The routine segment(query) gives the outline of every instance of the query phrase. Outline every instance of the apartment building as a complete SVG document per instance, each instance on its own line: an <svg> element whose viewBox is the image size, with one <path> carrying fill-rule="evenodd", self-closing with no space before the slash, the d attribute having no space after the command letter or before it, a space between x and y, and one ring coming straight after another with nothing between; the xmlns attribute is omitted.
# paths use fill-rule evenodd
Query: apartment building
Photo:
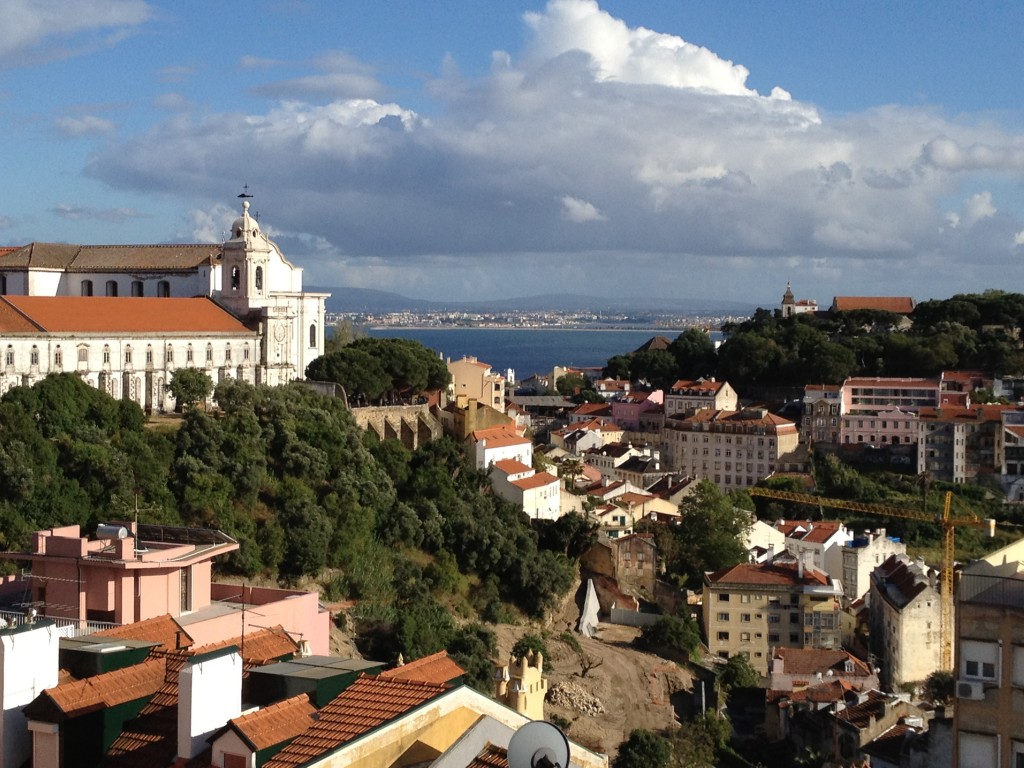
<svg viewBox="0 0 1024 768"><path fill-rule="evenodd" d="M904 554L891 555L872 571L868 599L872 644L882 663L882 683L890 690L905 684L921 682L941 666L941 603L938 573L928 568L922 560L912 560Z"/></svg>
<svg viewBox="0 0 1024 768"><path fill-rule="evenodd" d="M449 388L451 398L457 402L476 401L490 406L501 413L506 413L506 377L492 371L491 366L472 356L465 356L458 361L447 361L447 367L452 378Z"/></svg>
<svg viewBox="0 0 1024 768"><path fill-rule="evenodd" d="M800 426L801 439L806 443L838 443L840 439L840 419L843 412L842 389L840 385L822 384L808 384L805 388L803 403L803 413Z"/></svg>
<svg viewBox="0 0 1024 768"><path fill-rule="evenodd" d="M1017 501L1024 501L1024 410L1020 409L1002 411L1000 418L1000 426L996 433L995 456L996 466L1000 476L1000 483L1008 498Z"/></svg>
<svg viewBox="0 0 1024 768"><path fill-rule="evenodd" d="M842 559L841 548L853 538L841 522L831 521L789 520L779 519L773 526L784 535L784 547L795 557L832 576L839 577L842 567Z"/></svg>
<svg viewBox="0 0 1024 768"><path fill-rule="evenodd" d="M975 405L970 407L923 408L919 413L918 426L918 473L927 472L934 479L957 483L977 480L979 476L994 475L997 471L997 442L1002 435L1003 413L1017 408L1009 405Z"/></svg>
<svg viewBox="0 0 1024 768"><path fill-rule="evenodd" d="M885 528L881 528L874 531L867 530L840 548L842 564L841 577L846 605L858 600L869 591L871 572L892 555L906 555L906 545L898 538L888 536Z"/></svg>
<svg viewBox="0 0 1024 768"><path fill-rule="evenodd" d="M678 380L671 387L664 399L665 413L667 417L705 408L720 410L736 410L738 406L738 395L731 385L724 381L716 381L713 377L708 379L688 380Z"/></svg>
<svg viewBox="0 0 1024 768"><path fill-rule="evenodd" d="M703 590L703 623L708 646L712 654L724 659L739 654L746 656L755 670L764 675L768 674L772 650L779 647L831 649L840 647L839 605L842 592L839 582L821 571L789 558L777 558L773 561L759 564L744 563L705 575Z"/></svg>
<svg viewBox="0 0 1024 768"><path fill-rule="evenodd" d="M797 450L799 439L796 424L761 409L730 411L705 409L681 418L667 419L662 434L662 457L666 468L695 477L712 480L719 488L728 491L748 488L782 468L786 456Z"/></svg>
<svg viewBox="0 0 1024 768"><path fill-rule="evenodd" d="M954 766L961 768L1019 768L1024 765L1024 562L1023 539L964 569L957 587L955 651L956 693L954 716Z"/></svg>

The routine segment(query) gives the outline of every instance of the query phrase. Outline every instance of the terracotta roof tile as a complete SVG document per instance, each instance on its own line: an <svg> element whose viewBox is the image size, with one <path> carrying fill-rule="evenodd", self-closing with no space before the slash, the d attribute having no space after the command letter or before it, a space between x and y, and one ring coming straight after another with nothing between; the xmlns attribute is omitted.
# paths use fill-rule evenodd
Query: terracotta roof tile
<svg viewBox="0 0 1024 768"><path fill-rule="evenodd" d="M528 477L517 480L511 482L511 484L523 490L529 490L553 484L557 484L559 482L557 477L546 472L540 472Z"/></svg>
<svg viewBox="0 0 1024 768"><path fill-rule="evenodd" d="M533 471L532 467L524 464L514 459L506 459L494 463L495 468L501 471L507 475L524 473Z"/></svg>
<svg viewBox="0 0 1024 768"><path fill-rule="evenodd" d="M487 743L476 757L467 764L466 768L509 768L506 749Z"/></svg>
<svg viewBox="0 0 1024 768"><path fill-rule="evenodd" d="M263 768L296 768L335 750L347 742L369 732L444 693L448 688L442 685L361 675L355 682L319 711L317 721L265 764Z"/></svg>
<svg viewBox="0 0 1024 768"><path fill-rule="evenodd" d="M238 335L255 335L235 317L208 298L169 298L0 296L0 304L6 304L23 317L9 327L2 323L12 317L9 312L0 312L0 332L20 332L24 330L24 321L28 320L37 330L52 333L168 333L180 334L197 333L226 333Z"/></svg>
<svg viewBox="0 0 1024 768"><path fill-rule="evenodd" d="M783 670L784 674L805 675L811 676L820 673L825 673L830 670L841 674L857 676L870 676L871 671L865 663L846 651L838 650L804 649L796 648L777 648L773 657L783 659ZM847 662L853 664L853 672L847 672L843 671Z"/></svg>
<svg viewBox="0 0 1024 768"><path fill-rule="evenodd" d="M89 712L144 698L153 695L164 682L164 662L159 659L150 659L139 664L46 689L41 695L49 699L61 719L78 717Z"/></svg>
<svg viewBox="0 0 1024 768"><path fill-rule="evenodd" d="M183 628L168 613L164 615L129 624L92 633L94 637L107 637L120 639L137 640L160 643L160 650L174 650L178 648L187 648L193 644L193 640Z"/></svg>
<svg viewBox="0 0 1024 768"><path fill-rule="evenodd" d="M871 310L880 310L907 315L912 313L915 307L915 300L910 297L867 297L845 296L835 296L833 306L836 311Z"/></svg>
<svg viewBox="0 0 1024 768"><path fill-rule="evenodd" d="M786 586L809 585L829 585L828 575L813 568L805 567L801 578L797 563L779 562L757 564L743 563L706 575L710 582L716 585L779 585Z"/></svg>
<svg viewBox="0 0 1024 768"><path fill-rule="evenodd" d="M57 243L31 243L6 253L0 253L3 268L60 269L72 272L94 272L155 270L160 272L177 271L192 271L198 266L214 263L223 250L219 244L120 245L81 245Z"/></svg>
<svg viewBox="0 0 1024 768"><path fill-rule="evenodd" d="M262 708L255 712L231 719L228 725L256 751L262 750L282 743L297 736L307 729L315 720L316 709L310 701L308 694L304 693Z"/></svg>
<svg viewBox="0 0 1024 768"><path fill-rule="evenodd" d="M447 683L465 675L465 670L449 657L448 652L443 650L437 653L409 662L401 666L380 673L379 677L386 679L409 680L438 684Z"/></svg>

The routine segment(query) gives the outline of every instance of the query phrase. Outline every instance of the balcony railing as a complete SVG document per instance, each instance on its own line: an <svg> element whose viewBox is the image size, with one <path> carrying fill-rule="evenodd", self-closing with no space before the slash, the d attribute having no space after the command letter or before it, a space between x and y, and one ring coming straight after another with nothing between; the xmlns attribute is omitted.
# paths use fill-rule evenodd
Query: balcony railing
<svg viewBox="0 0 1024 768"><path fill-rule="evenodd" d="M91 621L57 617L36 616L31 619L26 613L18 611L10 611L0 610L0 621L3 627L19 627L33 622L51 624L55 626L62 637L73 638L120 626L118 624L109 622Z"/></svg>

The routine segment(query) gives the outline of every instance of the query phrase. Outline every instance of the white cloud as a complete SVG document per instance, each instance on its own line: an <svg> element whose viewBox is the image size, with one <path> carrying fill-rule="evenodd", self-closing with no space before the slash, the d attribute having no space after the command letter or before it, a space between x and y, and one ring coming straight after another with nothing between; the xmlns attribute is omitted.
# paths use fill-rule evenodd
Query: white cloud
<svg viewBox="0 0 1024 768"><path fill-rule="evenodd" d="M45 57L74 55L75 51L65 47L69 43L76 48L117 42L124 33L139 26L151 18L153 13L149 4L140 0L76 0L72 6L64 0L5 0L3 7L3 21L0 33L0 63L24 65L24 54L31 52Z"/></svg>
<svg viewBox="0 0 1024 768"><path fill-rule="evenodd" d="M61 135L69 137L96 136L111 135L116 131L116 126L112 121L92 115L84 115L79 117L66 117L58 118L54 123L55 130Z"/></svg>
<svg viewBox="0 0 1024 768"><path fill-rule="evenodd" d="M1024 245L1024 230L1022 230L1017 232L1014 236L1013 242L1015 246Z"/></svg>
<svg viewBox="0 0 1024 768"><path fill-rule="evenodd" d="M565 218L574 223L580 223L596 221L602 221L606 218L593 204L568 195L565 195L560 198L563 206L563 214Z"/></svg>
<svg viewBox="0 0 1024 768"><path fill-rule="evenodd" d="M892 106L828 117L779 88L766 98L746 87L747 70L675 35L627 26L588 0L553 0L542 13L527 14L528 40L524 56L496 51L486 76L466 79L450 59L423 95L433 99L430 121L404 105L362 93L378 86L372 69L342 54L328 53L307 65L310 75L256 87L260 92L288 95L265 112L174 114L149 131L95 153L86 171L117 188L167 192L186 198L236 182L243 167L267 222L292 235L293 255L321 285L370 278L336 270L339 264L367 266L381 279L396 280L397 273L422 275L427 262L437 291L477 273L501 295L531 279L518 264L585 255L591 275L624 263L650 265L631 274L638 288L664 293L708 289L763 290L769 270L795 263L840 294L884 282L888 290L916 295L923 279L987 280L994 265L1018 265L1011 244L1024 228L1009 206L987 191L966 199L961 211L947 212L947 200L965 198L964 187L1000 190L992 178L1024 170L1024 138L983 121L949 120L933 109ZM232 208L216 221L197 222L192 231L218 241L236 213ZM752 279L736 280L724 270L741 270ZM600 226L566 226L566 222L603 222Z"/></svg>
<svg viewBox="0 0 1024 768"><path fill-rule="evenodd" d="M61 218L72 220L95 220L110 223L119 223L134 219L149 218L149 214L142 213L133 208L112 208L102 209L85 206L73 206L65 204L59 204L50 210Z"/></svg>

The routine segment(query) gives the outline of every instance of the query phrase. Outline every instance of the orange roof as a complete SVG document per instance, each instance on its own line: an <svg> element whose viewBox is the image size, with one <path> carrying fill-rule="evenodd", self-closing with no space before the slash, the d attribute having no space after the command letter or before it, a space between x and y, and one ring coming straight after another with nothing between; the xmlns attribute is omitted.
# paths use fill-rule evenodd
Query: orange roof
<svg viewBox="0 0 1024 768"><path fill-rule="evenodd" d="M183 628L168 614L164 615L121 626L103 630L93 633L93 637L107 637L125 640L139 640L160 643L159 649L170 650L192 646L193 640Z"/></svg>
<svg viewBox="0 0 1024 768"><path fill-rule="evenodd" d="M584 403L570 411L574 415L611 415L611 408L610 404L604 403Z"/></svg>
<svg viewBox="0 0 1024 768"><path fill-rule="evenodd" d="M633 492L626 492L616 497L615 502L620 503L645 504L657 498L656 496L650 494Z"/></svg>
<svg viewBox="0 0 1024 768"><path fill-rule="evenodd" d="M839 675L850 674L857 676L871 676L871 670L865 663L848 652L843 650L832 650L792 648L776 648L773 658L780 658L784 661L783 672L789 674L810 676L819 673L823 674L830 670ZM843 671L847 661L853 664L853 673L847 673Z"/></svg>
<svg viewBox="0 0 1024 768"><path fill-rule="evenodd" d="M799 575L798 566L794 563L784 563L773 562L758 564L743 563L707 575L708 580L714 585L763 585L767 586L829 585L828 576L822 572L810 567L803 568L803 577Z"/></svg>
<svg viewBox="0 0 1024 768"><path fill-rule="evenodd" d="M1006 411L1017 410L1018 406L1001 404L987 404L968 407L922 407L917 415L919 419L925 421L958 422L1000 422L1002 413Z"/></svg>
<svg viewBox="0 0 1024 768"><path fill-rule="evenodd" d="M485 439L491 439L501 436L518 436L515 425L511 423L507 423L486 428L475 430L471 433L472 439L479 441Z"/></svg>
<svg viewBox="0 0 1024 768"><path fill-rule="evenodd" d="M192 271L200 265L212 265L223 249L220 244L203 244L83 245L35 242L13 250L0 252L4 260L3 268L54 269L76 272Z"/></svg>
<svg viewBox="0 0 1024 768"><path fill-rule="evenodd" d="M525 472L532 472L533 468L515 459L505 459L494 463L494 467L508 475L524 473Z"/></svg>
<svg viewBox="0 0 1024 768"><path fill-rule="evenodd" d="M36 699L31 706L33 718L48 721L47 715L58 720L77 717L93 711L144 698L155 693L164 682L165 665L163 659L150 659L139 664L45 689L41 695L49 700L56 711L45 712L50 708Z"/></svg>
<svg viewBox="0 0 1024 768"><path fill-rule="evenodd" d="M318 712L318 720L264 764L264 768L296 768L337 749L347 742L367 733L441 695L450 688L440 684L368 676L364 674Z"/></svg>
<svg viewBox="0 0 1024 768"><path fill-rule="evenodd" d="M915 307L915 300L910 297L853 297L835 296L833 306L834 311L873 310L878 310L892 312L905 315L911 314Z"/></svg>
<svg viewBox="0 0 1024 768"><path fill-rule="evenodd" d="M788 538L796 539L810 543L823 543L827 541L839 532L843 524L833 521L795 521L779 520L774 527Z"/></svg>
<svg viewBox="0 0 1024 768"><path fill-rule="evenodd" d="M237 335L255 335L234 316L208 298L174 298L2 296L0 306L7 305L0 313L0 331L13 332L84 333L171 333L175 334L204 333L225 333ZM12 317L12 313L20 315L20 319Z"/></svg>
<svg viewBox="0 0 1024 768"><path fill-rule="evenodd" d="M528 490L552 484L558 482L558 478L546 472L541 472L528 477L513 481L510 483L523 490Z"/></svg>
<svg viewBox="0 0 1024 768"><path fill-rule="evenodd" d="M706 380L702 381L686 380L678 380L671 387L672 392L675 393L679 390L683 390L689 392L710 393L714 393L718 391L723 387L725 382Z"/></svg>
<svg viewBox="0 0 1024 768"><path fill-rule="evenodd" d="M437 684L444 684L461 677L465 674L465 670L449 657L447 651L443 650L433 654L380 673L379 677L386 679L409 680Z"/></svg>
<svg viewBox="0 0 1024 768"><path fill-rule="evenodd" d="M487 743L473 760L468 763L466 768L508 768L507 749Z"/></svg>
<svg viewBox="0 0 1024 768"><path fill-rule="evenodd" d="M843 382L843 387L872 387L889 388L893 387L914 388L939 388L941 382L937 379L906 377L849 377Z"/></svg>
<svg viewBox="0 0 1024 768"><path fill-rule="evenodd" d="M245 635L244 638L238 637L203 646L197 649L191 649L196 653L204 653L232 646L238 647L243 660L248 667L263 665L293 654L299 651L299 646L288 634L280 624L270 628L263 629Z"/></svg>
<svg viewBox="0 0 1024 768"><path fill-rule="evenodd" d="M282 743L297 736L308 728L315 720L316 709L310 701L308 694L304 693L230 720L227 725L233 730L256 752Z"/></svg>
<svg viewBox="0 0 1024 768"><path fill-rule="evenodd" d="M514 435L503 435L499 434L490 437L480 438L479 441L486 441L488 448L495 448L516 445L530 444L532 441L527 438Z"/></svg>

